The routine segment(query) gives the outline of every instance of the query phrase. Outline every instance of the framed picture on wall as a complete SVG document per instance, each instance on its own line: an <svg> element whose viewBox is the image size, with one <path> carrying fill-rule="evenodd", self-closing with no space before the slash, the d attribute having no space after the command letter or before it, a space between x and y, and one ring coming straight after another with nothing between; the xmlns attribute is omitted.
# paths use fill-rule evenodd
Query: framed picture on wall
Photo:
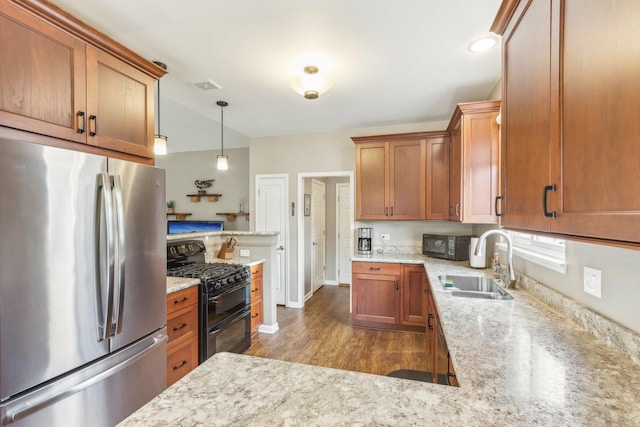
<svg viewBox="0 0 640 427"><path fill-rule="evenodd" d="M304 194L304 216L310 216L311 206L311 195L309 194Z"/></svg>

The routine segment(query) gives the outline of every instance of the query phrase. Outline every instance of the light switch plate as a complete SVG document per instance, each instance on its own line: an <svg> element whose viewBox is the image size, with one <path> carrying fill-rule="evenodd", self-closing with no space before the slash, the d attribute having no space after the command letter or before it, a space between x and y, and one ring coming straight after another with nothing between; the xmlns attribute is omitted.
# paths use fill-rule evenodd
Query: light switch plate
<svg viewBox="0 0 640 427"><path fill-rule="evenodd" d="M585 266L583 270L583 278L584 292L585 292L598 298L601 298L601 270L599 270Z"/></svg>
<svg viewBox="0 0 640 427"><path fill-rule="evenodd" d="M249 257L250 255L250 250L248 249L240 249L239 253L240 255L240 257Z"/></svg>
<svg viewBox="0 0 640 427"><path fill-rule="evenodd" d="M390 234L381 234L381 238L383 241L387 241L390 240Z"/></svg>

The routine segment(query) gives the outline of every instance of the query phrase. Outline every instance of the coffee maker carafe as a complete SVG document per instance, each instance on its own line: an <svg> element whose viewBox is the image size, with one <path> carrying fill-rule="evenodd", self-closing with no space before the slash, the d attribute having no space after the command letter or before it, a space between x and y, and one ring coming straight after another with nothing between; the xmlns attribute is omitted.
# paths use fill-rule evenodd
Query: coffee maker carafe
<svg viewBox="0 0 640 427"><path fill-rule="evenodd" d="M372 228L358 228L358 244L357 246L359 254L372 254Z"/></svg>

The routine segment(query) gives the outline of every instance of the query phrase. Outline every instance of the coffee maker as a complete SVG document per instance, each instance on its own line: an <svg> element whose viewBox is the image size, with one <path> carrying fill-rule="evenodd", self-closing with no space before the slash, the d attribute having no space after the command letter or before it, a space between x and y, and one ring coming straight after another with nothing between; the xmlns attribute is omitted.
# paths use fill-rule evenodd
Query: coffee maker
<svg viewBox="0 0 640 427"><path fill-rule="evenodd" d="M357 246L358 250L358 254L372 254L372 228L358 228L358 244Z"/></svg>

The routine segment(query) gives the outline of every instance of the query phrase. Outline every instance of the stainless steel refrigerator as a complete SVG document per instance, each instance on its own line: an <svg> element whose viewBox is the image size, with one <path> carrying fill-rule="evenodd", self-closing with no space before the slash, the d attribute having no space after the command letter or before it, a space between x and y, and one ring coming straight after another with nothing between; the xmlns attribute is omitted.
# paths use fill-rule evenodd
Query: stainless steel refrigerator
<svg viewBox="0 0 640 427"><path fill-rule="evenodd" d="M165 175L162 169L85 153L0 138L0 426L113 426L166 388L166 296Z"/></svg>

